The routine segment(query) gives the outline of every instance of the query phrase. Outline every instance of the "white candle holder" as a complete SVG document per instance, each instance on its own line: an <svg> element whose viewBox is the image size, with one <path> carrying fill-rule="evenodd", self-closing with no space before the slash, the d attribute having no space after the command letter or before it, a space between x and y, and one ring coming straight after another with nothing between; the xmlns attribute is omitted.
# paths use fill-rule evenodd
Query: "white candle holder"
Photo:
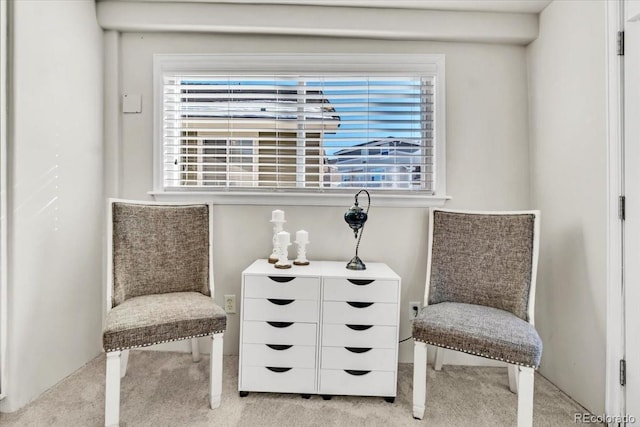
<svg viewBox="0 0 640 427"><path fill-rule="evenodd" d="M291 264L288 258L288 246L291 246L290 239L290 235L287 231L282 231L277 234L277 238L279 251L279 257L275 264L275 268L282 269L286 269L291 268Z"/></svg>
<svg viewBox="0 0 640 427"><path fill-rule="evenodd" d="M295 242L297 246L297 257L292 264L299 266L304 266L309 265L309 261L306 257L306 246L310 243L308 240L308 233L304 230L299 230L296 234L296 240Z"/></svg>
<svg viewBox="0 0 640 427"><path fill-rule="evenodd" d="M268 259L268 262L273 264L277 262L280 255L280 251L277 238L278 233L283 232L283 226L286 222L284 218L284 212L280 210L273 210L272 213L272 220L270 221L273 225L273 235L272 239L273 249L271 254Z"/></svg>

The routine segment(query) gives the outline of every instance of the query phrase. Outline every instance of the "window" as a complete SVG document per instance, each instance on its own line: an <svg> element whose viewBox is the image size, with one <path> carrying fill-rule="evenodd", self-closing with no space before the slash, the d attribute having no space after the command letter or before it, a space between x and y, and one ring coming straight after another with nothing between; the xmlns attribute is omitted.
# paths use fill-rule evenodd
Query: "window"
<svg viewBox="0 0 640 427"><path fill-rule="evenodd" d="M198 139L205 132L190 131L184 132L185 138L181 139L178 147L164 147L173 154L166 154L165 180L170 183L178 183L184 187L251 187L257 184L257 167L254 143L252 139Z"/></svg>
<svg viewBox="0 0 640 427"><path fill-rule="evenodd" d="M155 59L156 110L155 173L155 193L178 192L255 192L352 193L354 189L366 188L385 194L410 194L414 196L444 196L444 64L442 56L416 55L246 55L157 55Z"/></svg>

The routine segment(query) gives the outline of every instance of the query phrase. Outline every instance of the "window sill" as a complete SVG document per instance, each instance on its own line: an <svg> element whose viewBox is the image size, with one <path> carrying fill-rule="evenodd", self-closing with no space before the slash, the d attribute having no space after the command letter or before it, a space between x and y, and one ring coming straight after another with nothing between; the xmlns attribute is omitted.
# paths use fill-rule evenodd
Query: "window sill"
<svg viewBox="0 0 640 427"><path fill-rule="evenodd" d="M158 202L209 202L220 205L245 205L290 206L345 206L351 204L358 189L354 189L352 193L335 193L331 194L325 193L273 192L268 193L260 192L210 192L194 191L190 192L174 191L153 191L147 192ZM371 192L372 204L381 207L443 207L446 201L452 198L449 196L441 196L414 194L388 194Z"/></svg>

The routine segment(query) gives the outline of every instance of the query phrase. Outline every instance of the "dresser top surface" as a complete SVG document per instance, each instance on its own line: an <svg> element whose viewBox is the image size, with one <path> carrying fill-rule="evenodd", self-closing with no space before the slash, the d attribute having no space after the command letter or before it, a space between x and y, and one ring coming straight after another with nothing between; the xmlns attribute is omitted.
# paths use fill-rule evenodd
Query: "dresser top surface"
<svg viewBox="0 0 640 427"><path fill-rule="evenodd" d="M346 268L346 262L342 261L310 261L310 264L306 266L299 266L293 265L288 269L279 269L265 259L258 259L243 271L243 274L252 275L286 276L307 277L330 277L360 279L381 279L400 280L400 278L390 267L383 263L366 262L366 270L350 270Z"/></svg>

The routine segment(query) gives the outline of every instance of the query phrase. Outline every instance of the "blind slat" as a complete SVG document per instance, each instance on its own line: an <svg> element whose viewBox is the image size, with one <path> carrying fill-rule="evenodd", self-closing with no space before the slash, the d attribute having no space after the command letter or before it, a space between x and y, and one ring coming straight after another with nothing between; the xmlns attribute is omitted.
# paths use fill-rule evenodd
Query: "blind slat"
<svg viewBox="0 0 640 427"><path fill-rule="evenodd" d="M435 79L431 77L409 76L259 76L206 75L192 76L167 73L164 77L163 100L163 129L164 147L163 172L165 188L201 188L214 187L255 188L339 188L363 187L389 189L433 190L434 176L434 105Z"/></svg>

